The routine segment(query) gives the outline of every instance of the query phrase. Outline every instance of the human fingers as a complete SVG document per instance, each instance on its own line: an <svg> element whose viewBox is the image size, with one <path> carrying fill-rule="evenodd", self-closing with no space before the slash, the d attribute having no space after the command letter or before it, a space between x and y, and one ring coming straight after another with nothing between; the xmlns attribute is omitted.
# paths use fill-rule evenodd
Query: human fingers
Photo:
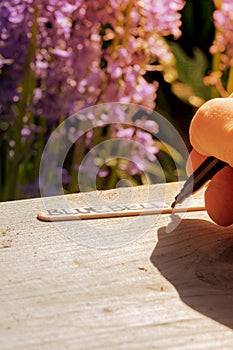
<svg viewBox="0 0 233 350"><path fill-rule="evenodd" d="M233 224L233 168L229 166L226 166L215 175L209 183L205 192L205 206L208 213L212 220L216 223L222 226L228 226Z"/></svg>
<svg viewBox="0 0 233 350"><path fill-rule="evenodd" d="M216 223L222 226L227 226L233 224L233 170L230 166L226 166L220 171L216 174L208 184L205 193L205 206L208 213L212 220ZM206 157L200 154L196 150L192 150L189 157L187 164L187 171L188 175L192 174L206 158Z"/></svg>
<svg viewBox="0 0 233 350"><path fill-rule="evenodd" d="M208 101L199 108L192 120L190 127L190 141L195 150L201 154L207 156L214 156L219 159L224 161L233 166L233 98L216 98Z"/></svg>
<svg viewBox="0 0 233 350"><path fill-rule="evenodd" d="M191 152L187 161L186 167L186 171L189 177L200 165L201 165L206 158L207 157L198 153L194 148Z"/></svg>

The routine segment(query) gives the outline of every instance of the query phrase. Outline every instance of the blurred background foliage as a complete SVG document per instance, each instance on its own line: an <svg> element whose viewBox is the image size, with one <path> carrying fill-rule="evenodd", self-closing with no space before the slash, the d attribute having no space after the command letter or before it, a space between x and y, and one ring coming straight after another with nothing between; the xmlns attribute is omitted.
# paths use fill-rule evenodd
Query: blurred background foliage
<svg viewBox="0 0 233 350"><path fill-rule="evenodd" d="M178 39L171 35L166 36L165 42L171 49L175 59L162 64L158 61L150 63L150 67L143 77L148 83L159 82L157 93L155 110L169 120L181 135L189 151L191 150L188 133L190 122L197 109L207 100L220 95L216 89L206 84L205 79L213 70L214 59L210 52L210 48L216 35L213 18L213 12L216 8L213 0L186 0L186 4L181 11L181 30L182 34ZM32 110L27 109L27 104L33 100L32 92L36 85L35 77L30 74L30 61L34 55L37 25L36 20L32 26L31 41L26 59L22 87L21 99L10 109L16 114L15 122L8 124L7 116L0 116L1 125L0 200L5 200L38 196L39 192L38 183L38 175L41 153L50 133L54 130L59 123L52 122L34 115ZM112 134L116 135L127 133L124 126L121 130L103 124L101 131L99 127L93 131L91 145L86 146L88 137L84 136L68 152L63 169L58 169L64 178L64 185L65 193L76 192L80 190L77 184L77 169L83 157L98 143L108 139ZM185 160L176 148L176 138L169 145L161 144L156 136L147 138L135 129L127 138L138 139L143 137L147 149L154 149L157 158L163 168L166 181L175 181L185 178ZM120 161L114 160L101 166L96 182L98 189L107 189L116 187L120 180L126 180L132 185L140 185L148 182L138 166L137 173L134 166L125 160ZM114 38L111 23L106 26L102 26L101 37L107 38L104 42L103 50L116 46L118 33ZM162 181L158 164L147 163L150 184ZM97 101L88 101L87 106L99 102L111 101L111 96L107 96L109 91L107 87L105 95L99 95ZM26 123L32 121L33 128L39 128L36 132L29 130L32 136L27 138L27 132ZM106 72L109 56L101 59L102 71ZM63 100L58 103L52 101L51 107L62 108ZM1 88L1 94L4 94L4 80L0 76ZM65 57L68 53L59 49L57 54ZM46 23L47 30L53 30L51 22ZM150 158L147 151L143 157ZM81 86L85 94L86 85ZM127 11L133 7L132 2ZM154 96L152 89L150 99ZM153 119L149 114L148 120ZM86 191L90 190L87 184Z"/></svg>
<svg viewBox="0 0 233 350"><path fill-rule="evenodd" d="M197 109L203 102L213 97L211 87L204 84L204 77L212 70L212 56L209 51L209 49L213 42L215 34L215 29L212 16L215 9L214 4L212 0L187 0L184 8L181 12L181 19L182 23L181 27L182 35L179 39L175 41L170 38L169 42L176 59L175 71L173 67L168 67L160 74L153 74L153 78L157 79L160 83L157 100L157 109L172 122L181 133L186 143L189 150L191 149L189 142L188 131L191 120Z"/></svg>

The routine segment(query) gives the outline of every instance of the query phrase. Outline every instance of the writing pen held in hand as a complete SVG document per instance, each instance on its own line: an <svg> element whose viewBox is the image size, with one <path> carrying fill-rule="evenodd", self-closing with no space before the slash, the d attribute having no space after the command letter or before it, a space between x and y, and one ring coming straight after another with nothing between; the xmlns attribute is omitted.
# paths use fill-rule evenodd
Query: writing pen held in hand
<svg viewBox="0 0 233 350"><path fill-rule="evenodd" d="M197 191L204 185L219 171L225 166L228 164L214 157L209 157L205 159L205 160L193 173L186 181L183 186L181 190L175 198L175 200L172 204L171 206L173 209L176 205L181 203L191 195Z"/></svg>

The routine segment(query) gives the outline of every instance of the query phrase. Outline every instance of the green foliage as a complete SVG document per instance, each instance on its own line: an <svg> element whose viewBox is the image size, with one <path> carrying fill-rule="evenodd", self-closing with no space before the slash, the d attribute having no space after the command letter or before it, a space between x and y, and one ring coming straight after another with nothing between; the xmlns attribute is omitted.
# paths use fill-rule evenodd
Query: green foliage
<svg viewBox="0 0 233 350"><path fill-rule="evenodd" d="M196 96L200 98L204 101L208 100L210 97L210 87L204 84L204 78L209 67L209 63L205 54L198 48L193 48L193 57L189 57L181 47L176 43L171 43L171 47L173 52L176 59L176 67L178 75L178 80L172 84L172 88L174 93L181 99L188 102L191 102L190 99L191 96Z"/></svg>

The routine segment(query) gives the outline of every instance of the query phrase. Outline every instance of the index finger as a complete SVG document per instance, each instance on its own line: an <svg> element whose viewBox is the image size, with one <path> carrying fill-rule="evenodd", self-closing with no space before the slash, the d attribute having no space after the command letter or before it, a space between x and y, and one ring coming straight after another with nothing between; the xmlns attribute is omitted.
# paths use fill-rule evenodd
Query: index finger
<svg viewBox="0 0 233 350"><path fill-rule="evenodd" d="M209 215L214 222L222 226L228 226L233 224L233 170L230 166L226 166L220 171L216 174L208 184L205 193L205 203L206 209ZM193 150L190 154L187 164L187 172L189 175L199 167L206 157Z"/></svg>

